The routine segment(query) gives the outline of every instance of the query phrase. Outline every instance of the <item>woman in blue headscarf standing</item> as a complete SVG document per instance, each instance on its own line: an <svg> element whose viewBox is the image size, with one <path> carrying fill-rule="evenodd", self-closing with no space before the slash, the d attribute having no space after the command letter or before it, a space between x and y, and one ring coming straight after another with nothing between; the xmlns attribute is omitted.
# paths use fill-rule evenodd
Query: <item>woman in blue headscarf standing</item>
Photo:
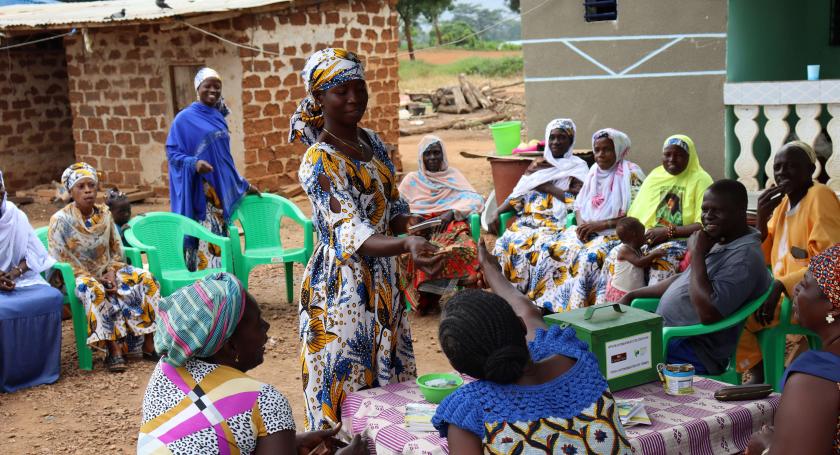
<svg viewBox="0 0 840 455"><path fill-rule="evenodd" d="M196 220L217 235L227 236L229 218L245 194L259 194L258 190L247 182L237 171L231 154L229 129L225 119L229 111L221 94L222 84L221 76L212 68L202 68L196 75L194 82L198 100L183 110L175 117L166 142L167 157L169 165L171 211ZM189 270L198 270L221 267L221 253L218 246L191 238L186 241L186 259Z"/></svg>
<svg viewBox="0 0 840 455"><path fill-rule="evenodd" d="M307 429L327 428L340 420L342 402L348 392L414 379L416 372L412 341L398 280L397 256L409 253L416 266L433 276L439 272L444 261L434 259L435 247L422 237L411 235L400 237L415 220L409 215L409 206L400 196L393 166L383 143L375 132L357 126L366 111L368 94L361 63L357 56L343 49L329 48L317 52L308 60L302 74L308 93L291 120L290 141L299 140L308 145L298 173L299 179L312 204L313 221L319 240L302 277L300 304L301 367L306 407L305 422Z"/></svg>

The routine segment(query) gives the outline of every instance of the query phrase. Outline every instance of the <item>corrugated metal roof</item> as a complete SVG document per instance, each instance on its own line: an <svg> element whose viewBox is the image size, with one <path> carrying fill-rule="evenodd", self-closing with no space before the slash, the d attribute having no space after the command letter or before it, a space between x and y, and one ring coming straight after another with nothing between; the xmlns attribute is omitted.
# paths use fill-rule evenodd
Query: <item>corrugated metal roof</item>
<svg viewBox="0 0 840 455"><path fill-rule="evenodd" d="M287 3L293 0L165 0L172 9L160 9L153 0L108 0L106 1L41 4L23 4L0 7L0 29L29 29L47 27L65 26L69 27L88 24L112 25L160 20L175 16L191 16L199 14L217 13L255 8L280 3ZM110 17L114 14L119 15L124 10L124 17L116 19Z"/></svg>
<svg viewBox="0 0 840 455"><path fill-rule="evenodd" d="M0 7L4 6L22 4L47 4L58 3L58 0L0 0Z"/></svg>

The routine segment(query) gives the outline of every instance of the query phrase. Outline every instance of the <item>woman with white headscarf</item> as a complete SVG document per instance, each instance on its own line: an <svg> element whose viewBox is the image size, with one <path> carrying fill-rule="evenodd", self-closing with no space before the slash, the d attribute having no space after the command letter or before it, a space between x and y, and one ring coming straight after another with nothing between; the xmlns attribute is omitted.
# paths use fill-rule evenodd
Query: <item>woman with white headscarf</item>
<svg viewBox="0 0 840 455"><path fill-rule="evenodd" d="M60 366L62 293L48 284L39 274L51 268L55 261L48 254L29 223L27 216L11 202L7 198L3 175L0 170L0 392L11 392L33 386L55 382L59 376Z"/></svg>
<svg viewBox="0 0 840 455"><path fill-rule="evenodd" d="M574 203L577 225L566 230L543 248L538 260L541 280L535 285L541 292L541 296L535 300L537 304L552 312L559 312L594 304L595 292L601 269L609 252L621 242L615 234L615 228L619 220L624 218L645 177L640 167L626 159L631 145L629 137L622 132L611 128L598 130L592 137L592 142L595 164L589 171Z"/></svg>
<svg viewBox="0 0 840 455"><path fill-rule="evenodd" d="M545 127L545 148L542 160L535 161L521 178L510 195L488 222L492 226L497 226L499 213L513 210L516 214L516 220L495 243L493 253L499 260L506 277L522 292L535 302L541 295L543 291L535 286L540 282L538 258L541 248L565 229L566 216L574 201L574 187L586 178L588 168L585 162L572 154L576 131L575 123L570 119L555 119Z"/></svg>
<svg viewBox="0 0 840 455"><path fill-rule="evenodd" d="M259 194L258 190L247 182L237 171L231 154L229 129L224 117L230 113L222 96L222 77L212 68L202 68L195 77L194 82L198 100L177 114L172 124L166 143L166 150L169 169L171 211L195 220L215 234L227 237L230 217L245 194ZM221 267L221 252L218 246L190 237L185 240L187 266L191 270L201 270Z"/></svg>
<svg viewBox="0 0 840 455"><path fill-rule="evenodd" d="M410 254L415 265L434 277L443 264L432 255L438 249L422 237L411 235L400 237L414 220L398 190L394 168L383 142L376 133L358 126L366 111L368 94L363 65L355 54L339 48L327 48L314 53L308 60L302 72L308 94L290 120L290 141L299 140L309 146L303 157L298 174L300 182L312 205L312 220L318 235L318 242L302 277L300 304L301 367L306 409L304 424L308 430L331 428L340 419L342 402L349 392L414 379L416 374L415 360L408 320L398 282L397 255Z"/></svg>
<svg viewBox="0 0 840 455"><path fill-rule="evenodd" d="M418 171L408 173L399 185L400 195L409 203L412 214L426 220L441 219L441 226L420 233L439 247L450 248L451 252L439 257L444 261L443 270L435 280L444 280L448 283L455 279L460 286L472 286L477 282L479 274L476 245L471 235L470 227L465 220L473 213L480 213L484 204L483 198L473 187L462 173L449 165L444 143L438 136L426 135L420 142L418 152ZM420 289L421 285L432 278L416 268L411 260L402 255L400 264L404 271L401 275L405 285L406 298L412 308L422 314L436 308L440 295Z"/></svg>

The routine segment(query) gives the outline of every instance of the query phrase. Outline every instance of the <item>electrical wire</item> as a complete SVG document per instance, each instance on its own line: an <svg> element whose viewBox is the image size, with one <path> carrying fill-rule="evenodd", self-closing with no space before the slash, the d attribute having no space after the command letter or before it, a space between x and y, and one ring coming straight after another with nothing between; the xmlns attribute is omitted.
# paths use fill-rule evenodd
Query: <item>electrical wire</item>
<svg viewBox="0 0 840 455"><path fill-rule="evenodd" d="M76 29L74 28L69 31L69 32L62 34L52 36L48 37L21 43L14 44L2 47L0 47L0 51L6 50L14 48L21 47L42 42L48 41L54 39L61 38L67 36L72 35L76 33Z"/></svg>
<svg viewBox="0 0 840 455"><path fill-rule="evenodd" d="M208 31L200 28L185 21L179 21L183 24L190 28L229 44L237 47L258 52L269 55L278 56L282 56L282 54L270 51L265 50L257 47L245 45L238 43L234 42L214 33Z"/></svg>

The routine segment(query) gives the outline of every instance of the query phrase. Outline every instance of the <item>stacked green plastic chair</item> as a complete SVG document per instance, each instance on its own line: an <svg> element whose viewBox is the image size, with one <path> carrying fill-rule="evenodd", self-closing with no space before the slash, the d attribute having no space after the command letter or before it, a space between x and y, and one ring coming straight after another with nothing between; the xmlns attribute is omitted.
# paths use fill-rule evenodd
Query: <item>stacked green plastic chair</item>
<svg viewBox="0 0 840 455"><path fill-rule="evenodd" d="M261 197L254 195L246 196L232 215L229 227L229 234L234 256L233 261L236 275L247 289L249 272L257 265L264 264L283 263L285 268L287 299L291 304L294 300L293 264L296 262L306 266L313 251L313 224L294 203L280 196L264 193ZM303 227L303 247L284 249L280 232L285 218ZM240 246L239 234L241 230L233 223L238 220L244 232L244 247Z"/></svg>
<svg viewBox="0 0 840 455"><path fill-rule="evenodd" d="M126 240L134 247L146 253L150 272L160 283L162 296L168 296L180 288L189 285L209 274L221 272L234 273L230 238L216 235L197 222L181 215L167 212L150 212L129 221L129 228L125 233ZM220 246L222 267L192 272L187 269L184 251L184 236L190 236Z"/></svg>

